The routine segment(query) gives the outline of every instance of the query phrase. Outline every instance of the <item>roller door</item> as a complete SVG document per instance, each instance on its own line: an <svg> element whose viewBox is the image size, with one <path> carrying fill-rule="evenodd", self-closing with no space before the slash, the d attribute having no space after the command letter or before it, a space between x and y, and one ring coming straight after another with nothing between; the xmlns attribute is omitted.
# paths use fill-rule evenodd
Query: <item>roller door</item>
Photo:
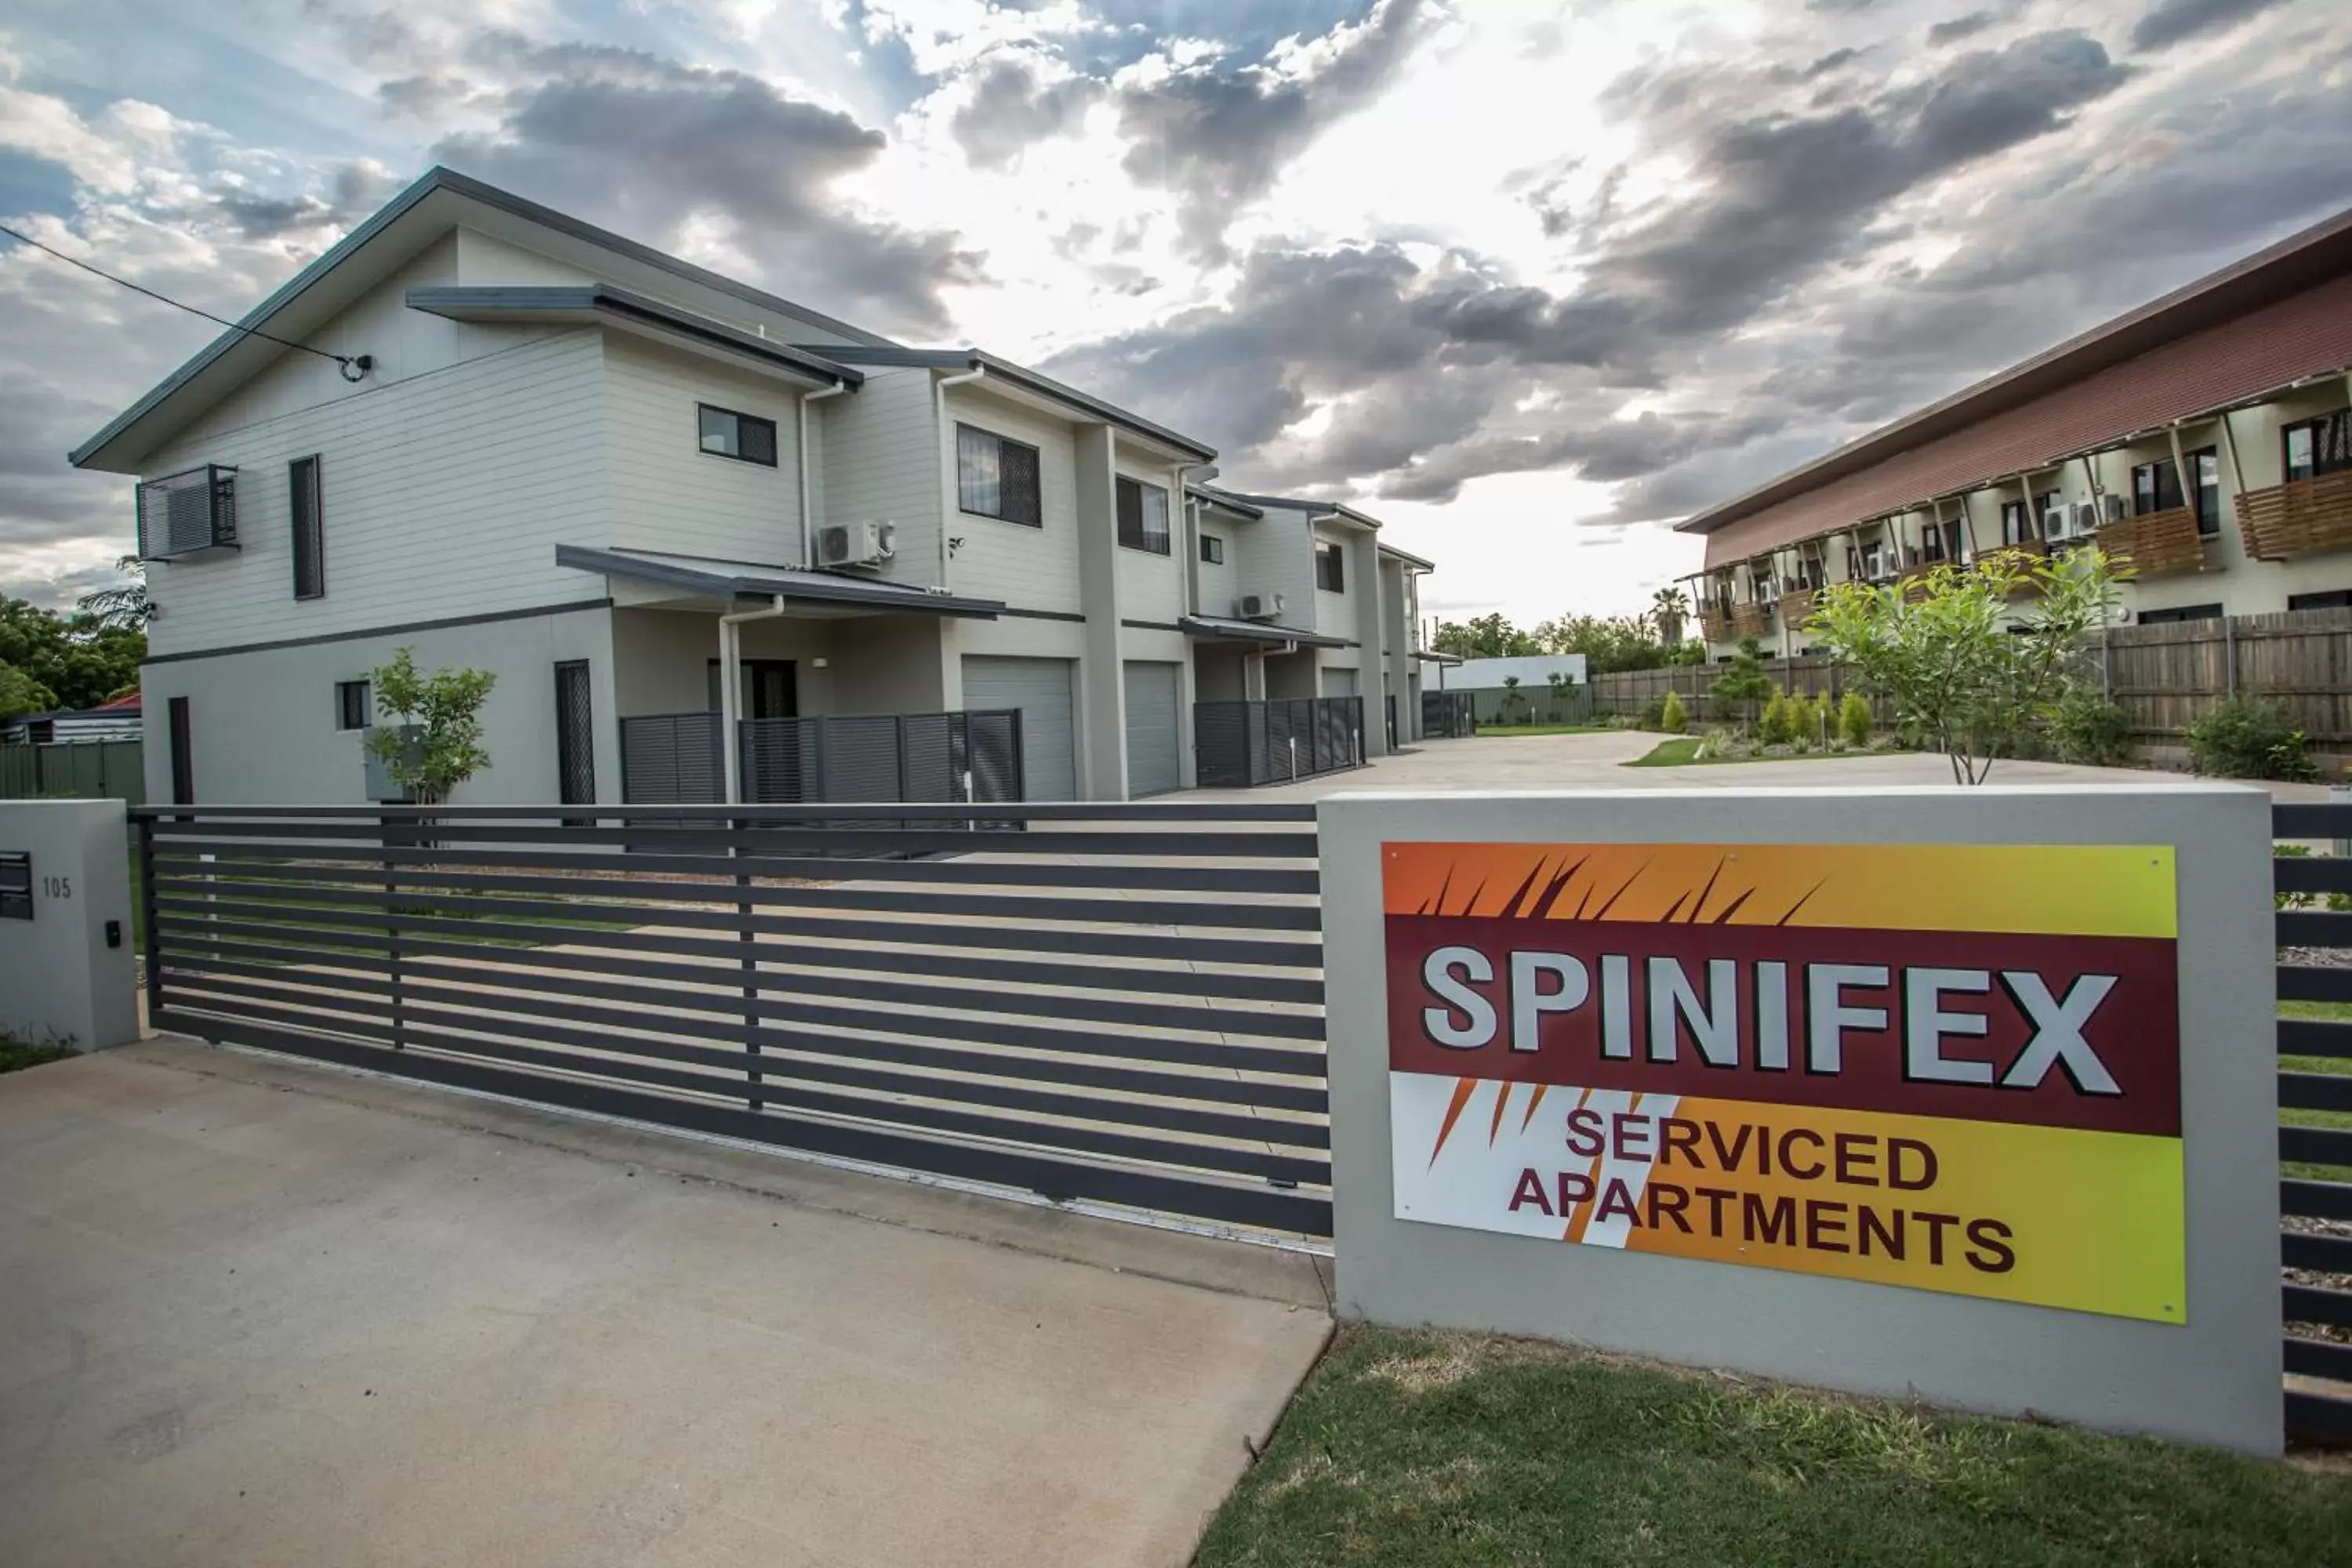
<svg viewBox="0 0 2352 1568"><path fill-rule="evenodd" d="M1130 661L1124 664L1125 721L1129 798L1171 792L1181 788L1180 667L1171 663Z"/></svg>
<svg viewBox="0 0 2352 1568"><path fill-rule="evenodd" d="M970 710L1016 709L1020 711L1024 797L1030 800L1076 800L1074 662L1066 659L967 656L962 660L963 704Z"/></svg>

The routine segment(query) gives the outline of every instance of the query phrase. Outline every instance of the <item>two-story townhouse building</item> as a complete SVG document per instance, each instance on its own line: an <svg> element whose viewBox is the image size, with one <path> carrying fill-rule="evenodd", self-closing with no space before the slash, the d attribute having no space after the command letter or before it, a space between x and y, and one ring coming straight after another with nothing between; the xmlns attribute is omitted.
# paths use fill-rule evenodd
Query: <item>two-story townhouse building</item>
<svg viewBox="0 0 2352 1568"><path fill-rule="evenodd" d="M2003 547L2050 556L2092 542L2130 563L2119 616L2138 624L2352 606L2352 212L2308 229L1677 524L1706 539L1706 568L1689 583L1711 656L1727 658L1742 637L1757 636L1772 655L1811 652L1804 626L1822 586L1851 579L1889 584Z"/></svg>
<svg viewBox="0 0 2352 1568"><path fill-rule="evenodd" d="M157 609L144 679L151 799L329 803L369 799L361 736L376 721L368 674L408 646L421 666L479 668L499 677L486 712L492 763L464 796L483 803L939 797L930 780L1011 768L990 797L1128 799L1194 783L1193 710L1223 657L1274 618L1205 584L1221 566L1249 584L1315 581L1309 523L1266 529L1267 510L1209 492L1211 447L978 349L912 349L445 170L428 173L71 456L77 466L139 476L140 542ZM1308 644L1355 668L1389 656L1377 616L1329 635L1311 585ZM1017 763L986 731L961 716L1018 712ZM1371 521L1359 518L1364 575L1375 580Z"/></svg>

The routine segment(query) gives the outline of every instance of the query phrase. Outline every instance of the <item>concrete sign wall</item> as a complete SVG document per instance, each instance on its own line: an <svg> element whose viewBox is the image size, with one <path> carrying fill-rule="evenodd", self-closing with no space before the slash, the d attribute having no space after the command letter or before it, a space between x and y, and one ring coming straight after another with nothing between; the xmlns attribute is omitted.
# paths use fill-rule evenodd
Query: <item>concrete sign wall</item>
<svg viewBox="0 0 2352 1568"><path fill-rule="evenodd" d="M121 801L0 801L0 1030L34 1044L56 1040L88 1051L129 1043L138 1037L134 935L129 888L126 808Z"/></svg>
<svg viewBox="0 0 2352 1568"><path fill-rule="evenodd" d="M1427 799L1341 795L1322 808L1339 1285L1343 1310L1374 1320L1527 1331L1775 1376L2276 1451L2281 1434L2268 795L2231 785L2108 790L1722 791Z"/></svg>

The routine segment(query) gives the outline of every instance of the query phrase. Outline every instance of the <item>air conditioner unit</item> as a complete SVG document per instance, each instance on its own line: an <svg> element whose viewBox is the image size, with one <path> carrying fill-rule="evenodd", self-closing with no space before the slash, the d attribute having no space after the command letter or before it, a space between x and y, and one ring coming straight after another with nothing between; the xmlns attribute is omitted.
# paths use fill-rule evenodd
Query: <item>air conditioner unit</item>
<svg viewBox="0 0 2352 1568"><path fill-rule="evenodd" d="M1240 596L1236 605L1236 613L1239 618L1246 620L1270 620L1279 616L1285 609L1284 595L1247 595Z"/></svg>
<svg viewBox="0 0 2352 1568"><path fill-rule="evenodd" d="M896 530L894 523L867 521L858 523L824 526L817 530L817 564L824 567L874 566L892 558Z"/></svg>
<svg viewBox="0 0 2352 1568"><path fill-rule="evenodd" d="M2099 498L2102 520L2108 522L2116 522L2126 521L2130 514L2129 501L2126 496L2110 492Z"/></svg>

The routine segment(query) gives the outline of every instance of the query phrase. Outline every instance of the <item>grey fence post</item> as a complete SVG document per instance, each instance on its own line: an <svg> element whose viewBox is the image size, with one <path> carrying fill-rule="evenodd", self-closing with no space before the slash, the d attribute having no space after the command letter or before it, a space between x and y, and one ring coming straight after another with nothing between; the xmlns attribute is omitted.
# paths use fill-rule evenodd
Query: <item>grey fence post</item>
<svg viewBox="0 0 2352 1568"><path fill-rule="evenodd" d="M734 879L739 891L738 909L743 978L741 990L745 1004L742 1016L746 1030L748 1109L756 1111L764 1109L763 1075L760 1067L761 1047L756 1037L760 1016L756 1005L760 993L756 964L755 934L750 923L754 907L749 896L751 875L739 870ZM750 824L746 818L730 819L730 829L738 834L749 831ZM730 846L729 854L739 861L744 857L745 846L739 842Z"/></svg>
<svg viewBox="0 0 2352 1568"><path fill-rule="evenodd" d="M388 812L380 816L386 931L387 964L391 992L390 1002L391 1046L395 1050L404 1049L404 994L400 942L400 935L395 901L398 889L394 838L399 830L396 817Z"/></svg>
<svg viewBox="0 0 2352 1568"><path fill-rule="evenodd" d="M133 823L137 834L142 929L143 932L144 979L150 1019L169 1005L164 994L163 976L163 945L158 919L158 899L152 820L142 817Z"/></svg>

